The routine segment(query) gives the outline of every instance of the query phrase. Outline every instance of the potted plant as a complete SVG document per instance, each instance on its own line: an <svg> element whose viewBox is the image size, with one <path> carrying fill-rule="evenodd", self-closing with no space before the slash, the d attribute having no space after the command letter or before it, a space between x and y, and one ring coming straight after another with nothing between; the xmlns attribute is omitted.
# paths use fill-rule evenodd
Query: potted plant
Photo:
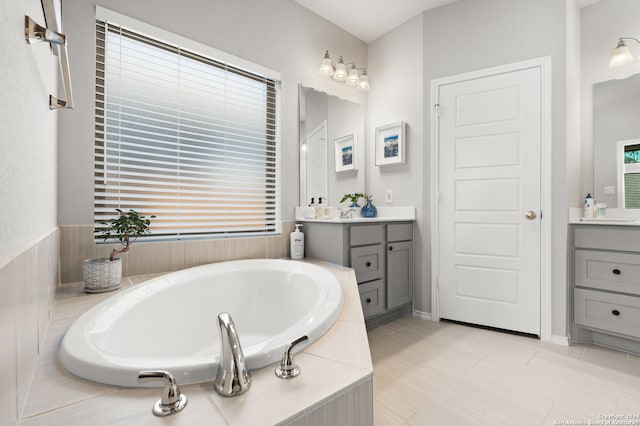
<svg viewBox="0 0 640 426"><path fill-rule="evenodd" d="M371 194L361 193L347 193L341 199L340 204L348 200L351 202L350 208L359 208L360 206L358 202L360 198L364 198L366 202L360 211L361 216L371 218L377 216L377 208L372 204L372 200L373 196Z"/></svg>
<svg viewBox="0 0 640 426"><path fill-rule="evenodd" d="M149 233L151 218L156 218L153 215L148 217L142 216L139 213L132 209L125 213L120 208L115 210L119 214L108 222L102 222L107 227L100 231L101 235L105 241L109 239L117 239L121 244L120 249L114 248L110 254L109 258L104 258L88 259L83 262L83 271L84 291L91 293L99 293L116 290L120 287L122 275L122 259L114 256L128 251L136 237Z"/></svg>
<svg viewBox="0 0 640 426"><path fill-rule="evenodd" d="M365 194L359 193L348 193L344 195L340 201L340 203L342 203L348 200L351 202L350 208L351 207L360 207L358 203L359 199L365 197Z"/></svg>

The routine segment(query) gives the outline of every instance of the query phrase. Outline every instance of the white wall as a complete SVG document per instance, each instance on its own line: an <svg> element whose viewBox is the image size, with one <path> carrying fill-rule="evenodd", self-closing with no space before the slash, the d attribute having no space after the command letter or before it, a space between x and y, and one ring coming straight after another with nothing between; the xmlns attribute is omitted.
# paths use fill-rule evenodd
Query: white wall
<svg viewBox="0 0 640 426"><path fill-rule="evenodd" d="M27 44L24 37L24 15L29 15L37 22L44 24L42 8L39 0L0 0L0 253L0 404L0 425L15 424L24 407L27 393L48 325L53 290L58 280L58 239L56 213L56 118L67 111L49 111L49 93L57 94L57 58L51 54L47 43Z"/></svg>
<svg viewBox="0 0 640 426"><path fill-rule="evenodd" d="M44 24L42 8L38 0L18 1L0 0L0 9L0 117L0 181L0 266L4 258L53 228L57 226L56 209L56 124L57 116L67 111L49 111L49 93L57 94L57 57L52 55L48 43L27 44L24 37L24 15L28 14L39 23Z"/></svg>
<svg viewBox="0 0 640 426"><path fill-rule="evenodd" d="M282 172L283 192L282 208L284 221L293 219L293 209L298 203L299 194L298 119L298 83L361 100L363 95L352 89L319 76L317 71L326 48L334 55L341 55L360 64L366 64L366 47L364 43L290 0L251 0L237 1L215 0L161 1L145 0L101 0L97 1L75 0L63 0L63 20L67 34L73 42L69 47L76 106L74 111L61 117L59 137L60 144L59 177L59 220L62 225L93 224L93 117L95 64L95 4L99 5L197 41L261 65L282 72Z"/></svg>
<svg viewBox="0 0 640 426"><path fill-rule="evenodd" d="M423 199L423 182L428 169L423 161L424 150L428 148L428 139L423 136L423 17L419 15L369 44L368 54L368 73L372 88L369 94L367 107L366 130L365 172L366 192L373 194L373 204L379 206L415 206L417 210L417 221L414 230L414 308L424 312L430 312L429 297L429 267L428 198ZM375 128L401 121L407 122L406 144L406 164L381 167L375 167ZM389 204L384 203L387 190L391 190L393 203Z"/></svg>
<svg viewBox="0 0 640 426"><path fill-rule="evenodd" d="M600 201L603 188L594 186L593 120L593 84L614 79L625 78L632 74L640 72L640 62L638 58L640 51L640 45L632 41L628 45L636 60L632 63L622 67L612 68L608 66L611 54L620 37L631 37L640 39L640 1L634 0L601 0L596 3L581 10L581 136L582 142L581 146L582 160L581 193L582 197L588 192L594 194L596 200Z"/></svg>

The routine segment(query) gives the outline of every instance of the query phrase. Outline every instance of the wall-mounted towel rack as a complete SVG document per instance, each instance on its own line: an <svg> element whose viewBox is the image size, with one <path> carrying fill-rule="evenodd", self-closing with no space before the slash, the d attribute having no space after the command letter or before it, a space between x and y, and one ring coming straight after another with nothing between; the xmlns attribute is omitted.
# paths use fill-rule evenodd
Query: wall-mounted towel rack
<svg viewBox="0 0 640 426"><path fill-rule="evenodd" d="M50 109L67 108L73 108L73 101L69 65L67 53L67 37L63 34L55 30L40 25L31 18L25 15L25 35L26 41L30 44L36 41L41 41L51 43L52 51L58 56L66 98L66 100L59 99L50 94L49 105ZM46 13L48 8L44 7ZM55 19L50 20L55 22Z"/></svg>

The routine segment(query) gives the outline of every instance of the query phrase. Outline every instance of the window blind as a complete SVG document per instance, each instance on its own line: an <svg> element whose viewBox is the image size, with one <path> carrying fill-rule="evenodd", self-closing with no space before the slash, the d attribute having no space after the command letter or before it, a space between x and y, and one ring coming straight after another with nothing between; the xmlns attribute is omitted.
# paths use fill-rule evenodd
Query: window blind
<svg viewBox="0 0 640 426"><path fill-rule="evenodd" d="M95 192L94 203L96 234L105 226L101 224L115 216L115 207L124 210L133 209L144 215L155 215L150 239L176 239L273 234L280 233L279 81L247 71L168 43L160 41L104 21L97 20L95 164Z"/></svg>

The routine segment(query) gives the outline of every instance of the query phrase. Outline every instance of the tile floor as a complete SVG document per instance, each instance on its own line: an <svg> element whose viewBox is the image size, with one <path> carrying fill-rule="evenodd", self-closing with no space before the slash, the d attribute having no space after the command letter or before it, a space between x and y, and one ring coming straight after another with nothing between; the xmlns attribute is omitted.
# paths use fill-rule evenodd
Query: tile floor
<svg viewBox="0 0 640 426"><path fill-rule="evenodd" d="M640 425L640 357L589 345L562 346L544 343L536 339L443 322L439 323L413 318L404 318L375 328L368 333L374 368L375 425L504 425L617 424ZM625 414L627 419L606 417Z"/></svg>

